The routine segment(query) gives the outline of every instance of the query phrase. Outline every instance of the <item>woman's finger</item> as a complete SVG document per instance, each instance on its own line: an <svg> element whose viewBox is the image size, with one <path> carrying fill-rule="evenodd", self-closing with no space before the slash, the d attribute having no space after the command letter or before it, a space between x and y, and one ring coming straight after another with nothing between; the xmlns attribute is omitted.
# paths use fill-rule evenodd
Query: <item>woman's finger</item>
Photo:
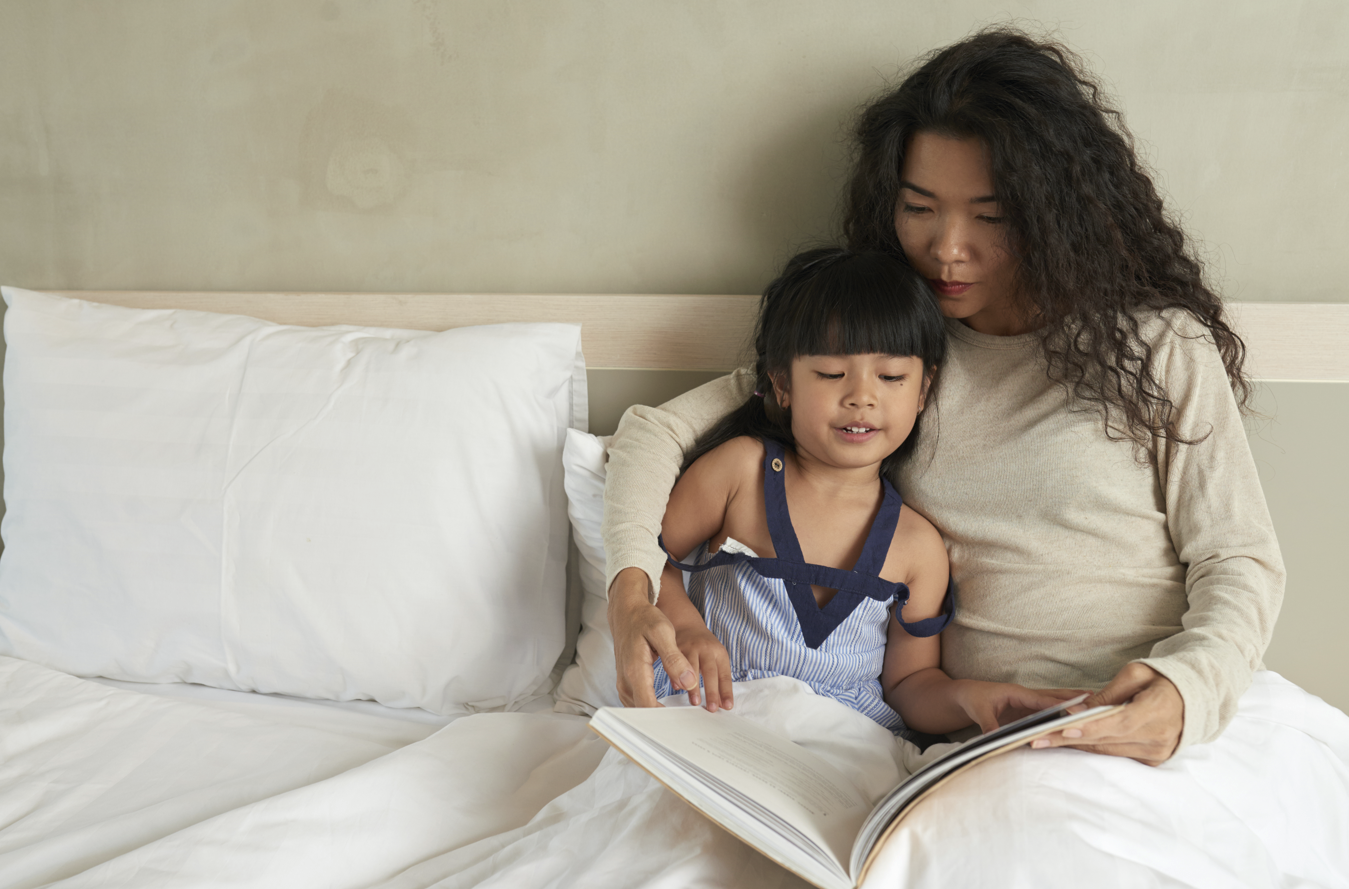
<svg viewBox="0 0 1349 889"><path fill-rule="evenodd" d="M1140 663L1131 663L1125 665L1105 687L1091 696L1084 704L1088 707L1121 704L1129 701L1143 689L1161 677L1156 671Z"/></svg>
<svg viewBox="0 0 1349 889"><path fill-rule="evenodd" d="M653 654L660 659L662 667L670 678L673 689L689 691L691 704L699 704L698 691L697 669L679 648L674 627L660 611L652 606L651 611L660 616L660 620L653 622L644 635L649 654Z"/></svg>
<svg viewBox="0 0 1349 889"><path fill-rule="evenodd" d="M676 655L682 662L682 666L672 660L666 669L672 683L672 687L677 690L681 689L687 692L689 703L694 706L700 706L702 702L697 653L695 651L692 658L687 658L676 649ZM662 666L667 663L662 655Z"/></svg>
<svg viewBox="0 0 1349 889"><path fill-rule="evenodd" d="M648 666L644 678L640 673L635 681L630 681L625 677L620 677L618 690L621 702L627 707L653 707L660 706L653 689L654 671Z"/></svg>
<svg viewBox="0 0 1349 889"><path fill-rule="evenodd" d="M1122 710L1097 720L1057 732L1033 742L1032 747L1043 748L1066 746L1107 755L1124 756L1149 765L1157 765L1169 759L1178 744L1183 706L1173 685L1159 675L1133 696Z"/></svg>
<svg viewBox="0 0 1349 889"><path fill-rule="evenodd" d="M654 653L646 643L644 638L639 637L636 645L616 645L617 684L620 700L627 707L654 707L659 705L653 690L654 666Z"/></svg>

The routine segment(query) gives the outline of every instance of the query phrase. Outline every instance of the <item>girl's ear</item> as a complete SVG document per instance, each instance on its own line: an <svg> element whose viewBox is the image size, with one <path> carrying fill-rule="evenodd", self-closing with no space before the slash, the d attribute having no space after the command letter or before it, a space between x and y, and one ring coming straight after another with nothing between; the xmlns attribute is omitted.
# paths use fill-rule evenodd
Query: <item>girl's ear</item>
<svg viewBox="0 0 1349 889"><path fill-rule="evenodd" d="M934 367L924 375L923 382L918 404L918 410L920 413L924 410L928 393L939 369Z"/></svg>
<svg viewBox="0 0 1349 889"><path fill-rule="evenodd" d="M786 409L790 407L790 394L782 373L769 375L773 385L774 397L781 408Z"/></svg>

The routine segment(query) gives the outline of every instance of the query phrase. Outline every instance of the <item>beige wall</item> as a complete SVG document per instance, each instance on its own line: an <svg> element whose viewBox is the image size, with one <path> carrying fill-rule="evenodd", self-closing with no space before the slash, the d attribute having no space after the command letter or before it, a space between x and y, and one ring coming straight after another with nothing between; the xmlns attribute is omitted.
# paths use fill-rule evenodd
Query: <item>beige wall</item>
<svg viewBox="0 0 1349 889"><path fill-rule="evenodd" d="M1175 210L1200 239L1227 294L1239 300L1349 302L1349 163L1349 5L1340 0L1104 2L959 0L533 0L0 0L0 281L34 288L755 293L796 246L827 236L845 159L842 138L850 115L913 55L1010 16L1053 27L1107 78ZM1337 444L1349 438L1349 387L1278 384L1264 396L1276 418L1253 439L1290 567L1289 604L1269 661L1306 685L1349 708L1349 657L1338 640L1349 621L1346 575L1333 558L1345 543L1349 479ZM608 426L622 404L674 391L690 378L597 374L597 426Z"/></svg>
<svg viewBox="0 0 1349 889"><path fill-rule="evenodd" d="M1230 295L1249 300L1342 301L1349 229L1349 167L1341 159L1349 138L1349 5L1340 0L1071 2L976 0L515 0L0 0L0 279L32 287L446 291L755 292L795 244L826 234L844 158L839 140L851 112L913 55L1010 15L1055 26L1107 79L1179 212L1214 255Z"/></svg>

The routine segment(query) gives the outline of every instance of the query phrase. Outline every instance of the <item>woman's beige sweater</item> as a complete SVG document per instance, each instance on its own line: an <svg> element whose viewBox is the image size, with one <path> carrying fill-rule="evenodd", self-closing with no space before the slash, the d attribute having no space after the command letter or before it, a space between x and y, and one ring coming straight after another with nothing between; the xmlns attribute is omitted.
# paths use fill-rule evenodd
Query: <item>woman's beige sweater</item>
<svg viewBox="0 0 1349 889"><path fill-rule="evenodd" d="M1133 443L1107 437L1100 410L1073 405L1063 386L1050 382L1034 336L989 337L949 320L950 350L935 402L922 417L920 446L895 480L906 503L932 520L945 537L958 590L957 618L942 636L942 666L952 677L1014 682L1028 686L1100 689L1127 662L1141 660L1177 686L1185 705L1182 746L1215 738L1229 722L1271 637L1285 586L1281 555L1234 398L1216 348L1189 315L1168 315L1144 324L1144 335L1156 352L1158 374L1176 408L1182 435L1203 440L1192 446L1156 441L1145 463ZM625 415L610 449L604 530L610 584L620 569L640 566L657 586L664 559L655 537L684 453L711 424L752 394L752 376L742 369L656 408L634 407Z"/></svg>

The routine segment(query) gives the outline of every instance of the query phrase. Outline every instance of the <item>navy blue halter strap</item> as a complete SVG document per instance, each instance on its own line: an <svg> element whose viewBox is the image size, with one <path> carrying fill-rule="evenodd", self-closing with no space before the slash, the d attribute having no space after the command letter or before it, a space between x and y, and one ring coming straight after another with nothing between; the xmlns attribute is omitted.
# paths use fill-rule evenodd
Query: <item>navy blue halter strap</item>
<svg viewBox="0 0 1349 889"><path fill-rule="evenodd" d="M861 553L852 571L806 563L790 518L785 489L785 453L781 444L765 439L764 494L768 526L777 558L764 558L721 551L699 566L678 562L667 553L668 563L680 570L695 573L730 564L747 564L763 577L783 580L809 649L817 649L866 597L883 602L895 600L894 617L912 637L934 636L947 626L954 614L954 587L949 582L940 615L911 623L905 622L900 613L910 594L906 584L887 582L878 576L888 553L903 503L890 481L882 479L884 496ZM836 589L836 593L822 609L817 603L810 585Z"/></svg>

